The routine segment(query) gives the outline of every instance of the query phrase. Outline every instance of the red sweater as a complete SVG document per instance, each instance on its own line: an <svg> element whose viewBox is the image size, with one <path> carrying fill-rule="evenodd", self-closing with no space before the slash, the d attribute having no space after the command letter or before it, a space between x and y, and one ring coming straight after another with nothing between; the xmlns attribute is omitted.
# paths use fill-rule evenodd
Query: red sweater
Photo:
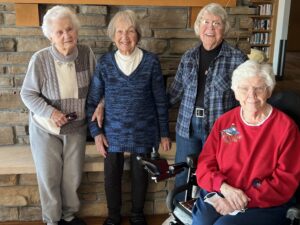
<svg viewBox="0 0 300 225"><path fill-rule="evenodd" d="M248 205L248 208L255 207L265 208L280 205L290 200L298 186L300 179L300 134L297 125L290 118L280 111L274 108L272 113L268 119L260 126L250 126L245 124L240 117L240 107L238 107L224 114L216 121L199 157L197 169L196 173L198 185L208 191L220 191L221 183L225 182L232 186L243 190L251 200Z"/></svg>

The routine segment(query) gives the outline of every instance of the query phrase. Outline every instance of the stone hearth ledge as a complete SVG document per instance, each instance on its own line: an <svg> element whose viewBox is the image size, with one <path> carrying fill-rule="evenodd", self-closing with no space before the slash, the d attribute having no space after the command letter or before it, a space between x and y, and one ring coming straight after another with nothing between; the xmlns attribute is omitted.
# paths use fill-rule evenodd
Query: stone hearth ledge
<svg viewBox="0 0 300 225"><path fill-rule="evenodd" d="M31 151L29 145L13 145L11 146L0 146L0 175L19 174L32 174L36 173L32 157ZM94 144L86 144L86 154L85 159L84 172L96 172L103 171L103 167L104 165L103 161L103 157L97 152ZM176 144L172 142L172 147L171 151L165 152L161 150L159 152L161 156L168 159L169 163L173 163L175 154ZM124 168L125 170L129 170L129 159L130 158L126 157Z"/></svg>

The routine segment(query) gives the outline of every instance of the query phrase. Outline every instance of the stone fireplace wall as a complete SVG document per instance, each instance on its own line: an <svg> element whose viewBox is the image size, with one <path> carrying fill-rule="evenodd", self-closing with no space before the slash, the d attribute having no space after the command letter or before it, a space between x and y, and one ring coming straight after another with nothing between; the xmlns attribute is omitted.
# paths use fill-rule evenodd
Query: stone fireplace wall
<svg viewBox="0 0 300 225"><path fill-rule="evenodd" d="M6 4L0 3L0 134L0 145L17 145L28 144L28 113L20 98L19 94L26 71L29 59L34 52L49 45L49 41L43 36L40 27L17 27L15 24L15 17L14 4ZM172 78L175 74L181 56L185 51L198 43L198 40L189 24L189 7L126 7L133 9L139 16L142 26L142 33L143 37L140 43L141 47L151 51L159 55L167 86L171 82ZM113 45L106 35L106 28L112 15L124 7L110 6L70 5L77 13L81 22L82 27L79 34L79 42L89 45L93 50L98 58L102 54L112 49ZM236 7L227 9L230 16L230 21L232 28L226 38L231 44L237 46L247 54L250 49L250 45L248 39L251 34L252 20L250 15L254 14L254 10L241 4ZM174 132L176 117L176 110L171 110L170 115L170 128ZM43 5L44 9L52 5Z"/></svg>
<svg viewBox="0 0 300 225"><path fill-rule="evenodd" d="M189 8L185 7L129 7L86 5L70 5L78 15L82 26L79 33L79 42L90 46L95 53L97 58L114 47L106 34L106 30L109 20L118 10L128 8L132 9L138 14L142 27L142 39L139 46L159 55L167 87L175 75L180 58L186 50L196 45L199 41L189 23ZM40 27L19 27L15 25L16 18L14 4L0 3L0 146L20 146L29 144L28 131L28 111L21 101L19 94L26 71L29 60L34 52L49 45L49 41L43 36ZM37 184L35 174L23 174L17 174L0 175L0 221L19 220L37 220L41 219ZM85 173L79 192L84 205L81 214L85 216L105 216L106 210L103 182L103 171ZM251 34L252 21L251 17L255 10L247 6L247 0L242 0L243 4L238 1L237 7L227 9L230 16L231 30L225 39L233 45L238 47L246 53L250 51L249 38ZM172 184L172 180L156 184L151 183L146 204L146 214L154 214L167 213L165 202L166 194ZM129 192L130 186L127 171L123 179L124 187L124 204L126 205L130 198ZM174 138L174 132L177 112L176 108L170 111L170 127ZM50 5L42 5L46 10Z"/></svg>

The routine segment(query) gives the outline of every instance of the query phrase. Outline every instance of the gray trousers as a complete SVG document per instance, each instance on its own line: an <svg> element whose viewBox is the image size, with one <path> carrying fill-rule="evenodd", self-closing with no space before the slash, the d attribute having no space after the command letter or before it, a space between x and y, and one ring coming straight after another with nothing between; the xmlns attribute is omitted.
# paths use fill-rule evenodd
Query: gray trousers
<svg viewBox="0 0 300 225"><path fill-rule="evenodd" d="M77 133L65 135L56 135L50 134L41 129L31 122L29 128L31 149L36 169L38 183L42 210L42 215L43 221L49 224L54 223L54 224L61 219L65 219L68 220L74 216L74 213L78 212L80 206L80 202L77 194L77 190L80 184L85 155L86 139L86 127L82 128L82 131L76 130Z"/></svg>

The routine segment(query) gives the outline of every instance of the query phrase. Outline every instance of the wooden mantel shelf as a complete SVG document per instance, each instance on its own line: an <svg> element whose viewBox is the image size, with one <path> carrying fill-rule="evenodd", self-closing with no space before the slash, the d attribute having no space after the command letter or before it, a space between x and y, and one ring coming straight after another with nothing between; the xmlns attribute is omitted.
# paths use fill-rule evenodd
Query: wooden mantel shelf
<svg viewBox="0 0 300 225"><path fill-rule="evenodd" d="M198 7L202 7L207 4L212 2L216 2L224 6L235 6L236 4L236 0L180 0L121 0L66 0L3 0L5 1L0 0L0 2L12 3L21 4L82 4L105 5L130 5L143 6L147 5L148 6L179 6Z"/></svg>
<svg viewBox="0 0 300 225"><path fill-rule="evenodd" d="M218 3L225 7L232 7L236 6L236 0L121 0L59 0L0 0L0 2L11 3L15 3L16 15L16 26L40 26L40 16L38 4L73 4L96 5L117 5L140 6L169 6L180 7L184 6L187 7L191 7L190 20L191 25L195 19L198 12L199 12L200 8L209 3L214 2Z"/></svg>

